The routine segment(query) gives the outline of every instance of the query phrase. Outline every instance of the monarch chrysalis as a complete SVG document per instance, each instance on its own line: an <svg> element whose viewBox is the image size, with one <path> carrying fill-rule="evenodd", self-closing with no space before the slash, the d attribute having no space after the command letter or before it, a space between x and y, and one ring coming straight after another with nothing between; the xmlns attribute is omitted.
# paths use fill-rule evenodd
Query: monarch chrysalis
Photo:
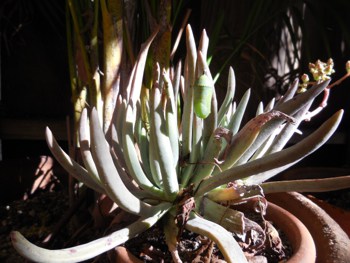
<svg viewBox="0 0 350 263"><path fill-rule="evenodd" d="M212 81L210 79L207 75L203 74L196 80L196 81L194 85L194 110L196 115L200 118L204 119L210 114L211 110L211 101L213 93Z"/></svg>

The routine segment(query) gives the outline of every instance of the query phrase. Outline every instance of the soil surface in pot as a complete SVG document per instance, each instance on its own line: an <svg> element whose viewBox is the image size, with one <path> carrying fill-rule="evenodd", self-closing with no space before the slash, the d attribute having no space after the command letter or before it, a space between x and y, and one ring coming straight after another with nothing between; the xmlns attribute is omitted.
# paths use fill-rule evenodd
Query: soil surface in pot
<svg viewBox="0 0 350 263"><path fill-rule="evenodd" d="M125 243L125 247L144 262L172 262L172 258L165 241L164 235L159 225L156 225L147 231ZM179 243L178 248L180 258L185 262L226 262L215 243L206 237L184 230ZM240 242L240 246L244 249L249 262L259 263L270 262L283 262L289 258L292 252L288 242L282 234L280 233L284 246L280 252L275 246L263 245L261 247L249 248L249 244Z"/></svg>

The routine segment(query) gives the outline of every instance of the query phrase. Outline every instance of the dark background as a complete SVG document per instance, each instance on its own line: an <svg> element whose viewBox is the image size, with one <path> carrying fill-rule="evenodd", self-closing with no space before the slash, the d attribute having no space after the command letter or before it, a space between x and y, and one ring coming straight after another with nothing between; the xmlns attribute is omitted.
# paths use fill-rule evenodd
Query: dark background
<svg viewBox="0 0 350 263"><path fill-rule="evenodd" d="M213 1L187 1L184 6L182 12L189 8L193 9L189 21L198 40L203 27L210 37L216 34L215 27L220 19L222 24L217 41L210 47L214 58L210 69L215 73L231 54L233 54L216 86L220 100L225 92L228 68L233 65L237 80L237 101L248 87L252 88L252 101L256 103L261 100L267 101L285 90L289 82L299 74L308 71L307 64L318 59L325 61L330 57L334 59L336 72L335 80L343 75L345 62L350 58L348 29L350 25L348 12L350 5L347 1L338 0L325 3L317 1L234 1L230 0L211 2ZM37 157L50 154L44 139L44 128L48 124L60 140L62 146L66 147L67 131L67 117L71 116L70 91L67 60L65 14L65 1L12 1L8 0L1 3L1 80L0 123L1 159L5 160ZM317 127L328 117L341 107L346 110L344 119L336 135L325 146L298 165L346 167L350 163L349 152L349 89L350 81L346 80L332 91L327 108L310 123L304 123L305 130L309 131ZM287 76L278 77L270 61L276 54L279 46L280 34L276 33L282 25L286 17L304 15L296 21L302 26L302 45L300 49L299 68ZM266 85L266 76L273 76L272 87ZM179 27L177 23L173 27L174 36ZM264 2L263 6L259 6L258 2ZM185 47L182 40L180 47ZM235 52L237 46L241 47Z"/></svg>

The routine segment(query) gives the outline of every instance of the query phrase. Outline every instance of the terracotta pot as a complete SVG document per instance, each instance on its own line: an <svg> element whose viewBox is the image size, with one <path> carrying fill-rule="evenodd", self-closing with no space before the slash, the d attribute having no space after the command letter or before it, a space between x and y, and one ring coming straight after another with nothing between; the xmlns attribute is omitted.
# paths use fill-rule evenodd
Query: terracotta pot
<svg viewBox="0 0 350 263"><path fill-rule="evenodd" d="M275 225L284 232L291 245L293 250L293 254L291 258L286 262L290 263L308 263L315 262L316 254L316 250L314 242L310 233L304 224L297 218L292 214L279 206L269 202L268 206L267 211L266 219L273 222L274 226Z"/></svg>
<svg viewBox="0 0 350 263"><path fill-rule="evenodd" d="M293 192L291 193L276 193L267 195L267 199L284 208L296 216L309 230L314 240L316 247L316 261L321 263L325 262L334 263L343 263L350 262L350 239L340 226L322 209L306 197L298 193Z"/></svg>
<svg viewBox="0 0 350 263"><path fill-rule="evenodd" d="M119 246L114 249L114 250L109 252L108 254L110 261L110 262L121 263L142 263L143 261L138 258L134 255L127 249L125 247Z"/></svg>
<svg viewBox="0 0 350 263"><path fill-rule="evenodd" d="M292 246L293 251L293 255L286 263L306 263L315 262L316 254L315 244L314 243L311 235L307 228L303 225L301 221L289 212L282 208L269 202L269 205L267 211L266 219L271 221L280 229L286 234L287 238ZM129 251L124 247L118 247L109 253L109 257L111 262L120 263L141 263L142 261L136 257Z"/></svg>
<svg viewBox="0 0 350 263"><path fill-rule="evenodd" d="M348 236L350 236L350 211L346 210L331 204L324 200L318 198L312 195L306 195L306 197L310 199L313 202L320 207L335 220Z"/></svg>

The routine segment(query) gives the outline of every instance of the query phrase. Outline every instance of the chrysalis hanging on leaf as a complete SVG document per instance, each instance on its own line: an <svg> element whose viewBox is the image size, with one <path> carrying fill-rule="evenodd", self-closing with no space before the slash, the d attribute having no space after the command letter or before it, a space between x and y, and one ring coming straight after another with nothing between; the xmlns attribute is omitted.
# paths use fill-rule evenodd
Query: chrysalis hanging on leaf
<svg viewBox="0 0 350 263"><path fill-rule="evenodd" d="M211 110L211 103L213 92L213 88L211 79L206 75L202 74L196 81L194 85L194 110L196 115L200 118L204 119L210 114Z"/></svg>

